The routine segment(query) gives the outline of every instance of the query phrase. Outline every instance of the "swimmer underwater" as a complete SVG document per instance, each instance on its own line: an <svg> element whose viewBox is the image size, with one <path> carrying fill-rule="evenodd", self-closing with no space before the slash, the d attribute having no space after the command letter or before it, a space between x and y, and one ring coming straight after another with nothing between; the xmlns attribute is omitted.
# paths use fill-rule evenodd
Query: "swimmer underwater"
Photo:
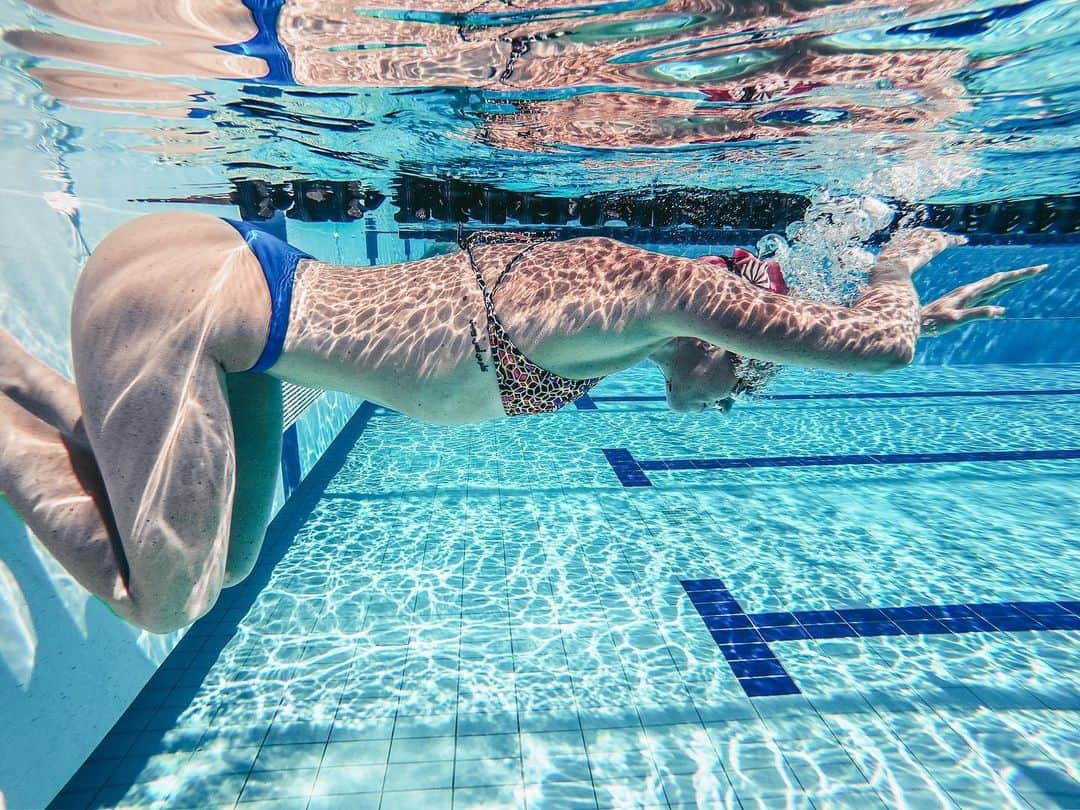
<svg viewBox="0 0 1080 810"><path fill-rule="evenodd" d="M254 567L271 514L282 435L281 381L347 392L432 424L460 424L558 410L603 378L649 358L666 377L668 405L675 411L728 410L739 392L757 388L773 363L876 374L911 363L917 340L1005 312L993 300L1047 269L1045 264L987 276L921 307L911 275L961 239L924 228L900 232L880 250L864 293L849 307L787 297L779 268L741 252L730 258L681 259L598 237L555 242L471 243L453 254L363 269L320 262L263 232L201 214L165 213L142 217L117 229L96 248L79 279L72 306L73 383L34 358L0 329L0 493L69 573L124 620L154 633L166 633L194 622L214 605L222 588L242 581Z"/></svg>

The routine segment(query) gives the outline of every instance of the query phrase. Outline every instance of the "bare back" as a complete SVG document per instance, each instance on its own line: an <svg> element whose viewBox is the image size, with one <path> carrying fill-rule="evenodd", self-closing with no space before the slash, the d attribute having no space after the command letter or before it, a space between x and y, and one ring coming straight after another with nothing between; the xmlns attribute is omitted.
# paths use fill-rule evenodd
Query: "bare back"
<svg viewBox="0 0 1080 810"><path fill-rule="evenodd" d="M367 269L303 261L298 269L285 352L271 373L291 381L352 392L417 418L436 423L462 423L504 416L488 338L484 299L466 250L428 259ZM646 357L661 338L648 326L655 301L641 291L660 277L651 254L608 239L580 239L567 242L484 246L471 249L473 258L493 296L497 316L517 347L537 365L567 378L582 379L614 373Z"/></svg>

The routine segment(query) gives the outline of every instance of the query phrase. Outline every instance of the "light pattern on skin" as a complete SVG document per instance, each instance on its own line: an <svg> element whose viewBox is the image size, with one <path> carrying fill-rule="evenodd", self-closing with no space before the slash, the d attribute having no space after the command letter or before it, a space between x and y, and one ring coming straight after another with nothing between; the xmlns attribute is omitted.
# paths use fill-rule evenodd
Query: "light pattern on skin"
<svg viewBox="0 0 1080 810"><path fill-rule="evenodd" d="M464 251L403 264L365 269L302 261L297 274L286 354L295 352L339 358L366 370L406 372L423 382L453 373L461 364L476 368L469 324L483 324L486 314L484 300ZM631 268L622 268L618 279L603 280L612 259L603 255L607 245L620 245L610 240L585 239L540 245L521 258L499 288L499 318L516 344L526 353L555 332L580 332L590 324L597 328L619 327L626 317L627 296L614 296L617 286L633 276L645 275L644 250ZM520 246L494 245L474 248L474 257L489 286L520 250ZM589 272L585 266L591 263L597 272Z"/></svg>
<svg viewBox="0 0 1080 810"><path fill-rule="evenodd" d="M472 254L476 245L498 243L500 235L477 233L463 244L485 300L488 341L496 372L503 409L507 416L539 414L556 411L584 395L603 378L597 377L580 380L564 378L541 367L529 360L515 345L500 322L495 310L494 295L500 283L522 256L539 242L526 236L508 240L523 246L509 262L490 290ZM504 235L502 241L508 241Z"/></svg>
<svg viewBox="0 0 1080 810"><path fill-rule="evenodd" d="M730 258L709 256L703 257L704 261L722 266L758 287L783 295L787 295L788 291L779 263L775 261L765 261L742 249L736 248ZM780 369L772 363L729 353L733 371L738 379L739 393L760 394Z"/></svg>
<svg viewBox="0 0 1080 810"><path fill-rule="evenodd" d="M473 254L489 288L515 256L514 271L503 278L495 301L499 320L512 342L536 365L563 377L579 380L603 376L640 361L665 340L682 334L758 359L857 369L866 358L886 357L897 361L911 354L918 329L918 301L909 280L900 279L871 290L850 309L772 294L704 262L654 253L608 239L588 238L536 245L520 255L520 247L497 245L476 248ZM361 271L313 262L300 264L286 355L328 358L350 369L350 376L375 382L383 403L405 412L434 397L466 397L471 403L488 402L485 413L502 412L494 372L479 370L471 333L486 320L485 303L465 252Z"/></svg>
<svg viewBox="0 0 1080 810"><path fill-rule="evenodd" d="M289 355L326 357L350 369L349 376L365 379L379 390L376 399L405 412L438 394L451 406L464 397L474 407L488 396L487 418L502 413L495 373L478 369L471 331L486 321L485 301L464 251L411 263L360 270L302 261L297 276L290 330L285 347L286 365ZM604 376L641 360L664 338L648 325L659 313L658 290L668 288L675 268L696 262L641 250L612 240L591 238L538 245L521 256L499 286L495 302L500 322L513 342L534 364L566 378L581 379ZM475 248L473 254L489 288L520 251L520 246L492 245ZM455 421L468 421L471 414L462 412Z"/></svg>
<svg viewBox="0 0 1080 810"><path fill-rule="evenodd" d="M470 280L464 254L458 253L421 260L409 264L387 265L368 269L301 260L296 274L289 330L284 353L306 353L378 372L415 374L419 381L436 379L474 356L468 324L482 322L483 304L475 282Z"/></svg>
<svg viewBox="0 0 1080 810"><path fill-rule="evenodd" d="M99 245L78 286L73 307L73 354L79 389L46 368L0 330L0 495L4 495L59 562L119 615L156 633L192 622L216 601L219 590L249 570L268 520L281 442L280 391L275 418L259 420L254 407L233 414L235 388L221 372L250 368L265 343L270 310L265 280L253 255L231 227L209 216L175 213L144 218L120 228ZM958 239L918 229L895 237L880 253L867 293L850 309L778 296L704 262L665 256L601 238L539 244L522 254L520 245L476 247L476 264L488 288L518 254L522 255L499 289L498 316L512 339L537 364L570 377L600 376L675 344L690 348L704 340L703 360L728 365L718 346L770 360L856 370L887 368L908 361L921 317L910 274ZM365 270L310 261L301 264L285 355L274 374L300 383L302 374L333 375L344 384L381 385L389 406L420 414L474 423L503 414L493 369L478 369L469 324L485 317L484 299L464 251L439 258ZM998 274L966 285L923 307L922 321L935 332L1001 313L987 302L1046 269L1039 267ZM254 399L269 402L278 384L268 375L236 375L265 386ZM242 433L258 423L266 436L248 436L239 454ZM261 483L245 494L239 483L254 475Z"/></svg>

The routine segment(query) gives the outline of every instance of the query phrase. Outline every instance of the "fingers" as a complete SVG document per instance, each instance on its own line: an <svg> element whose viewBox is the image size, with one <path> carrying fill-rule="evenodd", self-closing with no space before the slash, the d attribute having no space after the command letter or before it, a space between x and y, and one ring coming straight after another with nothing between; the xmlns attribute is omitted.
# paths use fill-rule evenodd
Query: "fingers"
<svg viewBox="0 0 1080 810"><path fill-rule="evenodd" d="M999 318L1004 316L1006 308L998 306L981 306L963 310L959 315L957 319L957 324L964 324L975 320Z"/></svg>
<svg viewBox="0 0 1080 810"><path fill-rule="evenodd" d="M934 301L922 308L922 334L929 336L941 334L963 324L975 321L1004 317L1006 311L1004 307L989 305L993 301L1014 287L1046 272L1048 265L1042 264L1010 271L1000 272L958 288Z"/></svg>
<svg viewBox="0 0 1080 810"><path fill-rule="evenodd" d="M975 306L990 303L996 300L1019 282L1016 282L1000 286L990 290L971 299L967 302L967 306Z"/></svg>
<svg viewBox="0 0 1080 810"><path fill-rule="evenodd" d="M992 301L1013 287L1043 273L1049 265L1042 264L1011 271L997 273L973 283L968 294L968 304L982 304Z"/></svg>
<svg viewBox="0 0 1080 810"><path fill-rule="evenodd" d="M1006 284L1010 286L1040 274L1048 268L1047 264L1043 264L1010 271L997 273L988 278L995 279L997 284Z"/></svg>

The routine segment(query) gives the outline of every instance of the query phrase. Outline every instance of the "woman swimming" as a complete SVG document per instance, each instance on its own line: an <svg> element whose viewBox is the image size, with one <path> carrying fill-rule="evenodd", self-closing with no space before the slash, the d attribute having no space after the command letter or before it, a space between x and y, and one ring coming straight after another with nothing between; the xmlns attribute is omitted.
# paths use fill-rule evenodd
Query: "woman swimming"
<svg viewBox="0 0 1080 810"><path fill-rule="evenodd" d="M73 384L32 357L0 329L0 492L71 575L131 624L162 634L193 622L213 606L221 589L242 580L254 566L270 516L280 453L282 412L279 380L349 392L429 423L454 424L556 410L605 376L650 358L668 380L668 404L677 411L729 408L736 391L752 385L749 360L876 373L910 363L917 338L1004 313L991 300L1046 269L1043 265L990 276L959 288L921 309L910 275L960 239L923 228L898 234L880 251L865 292L850 308L791 298L775 288L776 272L747 263L692 260L654 253L606 239L468 245L451 255L362 269L323 263L245 225L187 212L143 216L115 231L94 251L76 287L72 313Z"/></svg>

